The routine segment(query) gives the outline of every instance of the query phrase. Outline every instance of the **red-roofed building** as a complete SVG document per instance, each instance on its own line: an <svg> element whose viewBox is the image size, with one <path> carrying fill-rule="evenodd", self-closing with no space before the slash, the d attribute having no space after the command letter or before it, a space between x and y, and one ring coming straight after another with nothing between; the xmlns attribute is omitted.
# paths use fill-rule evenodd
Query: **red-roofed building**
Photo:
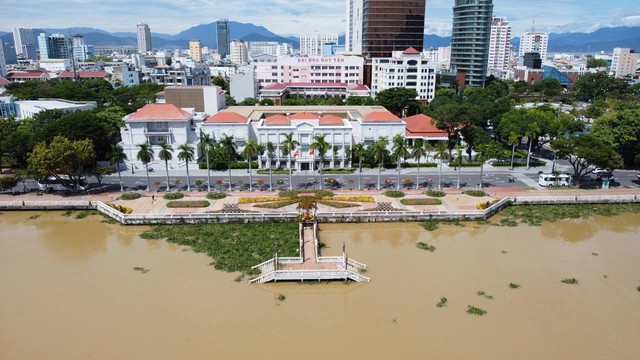
<svg viewBox="0 0 640 360"><path fill-rule="evenodd" d="M421 52L412 47L410 47L408 48L402 52L405 55L417 55Z"/></svg>
<svg viewBox="0 0 640 360"><path fill-rule="evenodd" d="M359 83L309 83L296 82L294 83L281 83L271 84L264 87L259 91L259 96L260 100L265 99L271 99L277 105L281 105L285 99L310 99L314 98L325 99L333 97L337 97L341 99L345 99L352 96L370 96L370 91L368 87Z"/></svg>
<svg viewBox="0 0 640 360"><path fill-rule="evenodd" d="M341 118L337 116L329 114L322 116L319 121L320 126L339 126L344 125L344 120Z"/></svg>
<svg viewBox="0 0 640 360"><path fill-rule="evenodd" d="M49 73L42 71L17 71L8 73L6 79L12 82L16 82L20 83L31 80L35 80L46 81L50 79Z"/></svg>
<svg viewBox="0 0 640 360"><path fill-rule="evenodd" d="M435 120L424 114L418 114L416 115L404 118L406 125L405 137L408 139L422 139L426 141L448 141L450 135L445 131L437 128Z"/></svg>
<svg viewBox="0 0 640 360"><path fill-rule="evenodd" d="M234 139L239 150L243 148L245 143L250 139L251 129L251 119L245 115L240 114L236 112L226 109L208 118L202 125L201 132L211 135L214 140L219 141L224 138L224 135L233 136Z"/></svg>
<svg viewBox="0 0 640 360"><path fill-rule="evenodd" d="M107 77L107 73L104 71L79 71L76 73L79 78L84 79L104 79ZM71 79L74 77L74 73L71 71L63 71L57 76L60 78L67 78Z"/></svg>
<svg viewBox="0 0 640 360"><path fill-rule="evenodd" d="M290 126L291 124L291 120L289 117L282 115L272 115L267 117L266 116L264 123L267 126Z"/></svg>
<svg viewBox="0 0 640 360"><path fill-rule="evenodd" d="M363 117L363 122L367 123L374 122L402 122L402 120L398 117L392 113L387 111L376 111L368 114Z"/></svg>
<svg viewBox="0 0 640 360"><path fill-rule="evenodd" d="M0 87L4 87L11 82L5 78L0 76Z"/></svg>
<svg viewBox="0 0 640 360"><path fill-rule="evenodd" d="M134 113L125 118L125 122L137 122L160 121L166 122L185 121L191 120L194 115L172 104L148 104Z"/></svg>
<svg viewBox="0 0 640 360"><path fill-rule="evenodd" d="M303 112L297 113L289 117L293 120L318 120L320 115L311 113L304 111L306 112Z"/></svg>

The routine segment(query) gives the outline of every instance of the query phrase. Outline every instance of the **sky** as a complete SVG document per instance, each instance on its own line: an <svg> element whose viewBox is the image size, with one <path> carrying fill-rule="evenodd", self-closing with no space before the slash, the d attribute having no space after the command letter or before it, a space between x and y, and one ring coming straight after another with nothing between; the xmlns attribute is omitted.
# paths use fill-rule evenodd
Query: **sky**
<svg viewBox="0 0 640 360"><path fill-rule="evenodd" d="M135 32L135 24L141 22L149 23L152 32L175 34L194 26L213 22L218 18L226 18L230 20L264 26L272 32L282 35L296 35L313 31L341 33L345 31L345 0L108 0L0 0L0 31L9 31L15 26L41 28L91 27L113 32ZM494 16L507 18L511 23L513 36L519 36L522 32L530 30L535 20L535 31L560 32L592 32L601 27L620 26L640 26L640 0L494 0ZM450 35L451 28L453 0L427 0L426 9L425 34Z"/></svg>

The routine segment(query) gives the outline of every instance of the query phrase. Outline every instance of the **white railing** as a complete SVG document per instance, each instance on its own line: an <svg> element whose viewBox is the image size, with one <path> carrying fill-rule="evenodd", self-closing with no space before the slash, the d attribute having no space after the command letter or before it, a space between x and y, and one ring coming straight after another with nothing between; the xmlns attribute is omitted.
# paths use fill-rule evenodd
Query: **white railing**
<svg viewBox="0 0 640 360"><path fill-rule="evenodd" d="M353 268L361 269L365 269L367 268L366 264L359 262L353 259L349 258L348 261L348 265L355 267Z"/></svg>

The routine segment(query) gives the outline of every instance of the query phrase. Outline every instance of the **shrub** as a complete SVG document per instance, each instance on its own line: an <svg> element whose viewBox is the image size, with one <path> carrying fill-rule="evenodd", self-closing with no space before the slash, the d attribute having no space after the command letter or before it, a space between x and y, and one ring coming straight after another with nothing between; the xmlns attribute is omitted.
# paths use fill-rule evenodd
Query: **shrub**
<svg viewBox="0 0 640 360"><path fill-rule="evenodd" d="M482 197L487 196L485 192L481 190L468 190L463 193L469 196L478 197Z"/></svg>
<svg viewBox="0 0 640 360"><path fill-rule="evenodd" d="M164 193L163 198L166 200L175 200L182 199L184 196L184 194L180 192L169 192L165 194Z"/></svg>
<svg viewBox="0 0 640 360"><path fill-rule="evenodd" d="M203 180L197 179L194 183L195 185L199 187L203 185L204 181L203 183Z"/></svg>
<svg viewBox="0 0 640 360"><path fill-rule="evenodd" d="M299 201L296 199L287 199L289 200L284 200L275 202L261 203L260 203L253 206L259 208L276 209L281 208L287 206L297 203Z"/></svg>
<svg viewBox="0 0 640 360"><path fill-rule="evenodd" d="M239 204L258 203L277 201L282 200L282 198L275 196L257 196L255 197L240 197L238 202Z"/></svg>
<svg viewBox="0 0 640 360"><path fill-rule="evenodd" d="M440 205L442 204L441 200L432 198L428 198L418 199L412 198L414 199L402 199L400 202L404 205Z"/></svg>
<svg viewBox="0 0 640 360"><path fill-rule="evenodd" d="M223 184L223 180L221 179L217 179L215 183L218 185L222 185Z"/></svg>
<svg viewBox="0 0 640 360"><path fill-rule="evenodd" d="M295 198L299 196L304 196L304 194L310 195L319 198L333 197L334 193L329 190L315 190L317 191L309 190L283 190L278 193L278 196L282 198Z"/></svg>
<svg viewBox="0 0 640 360"><path fill-rule="evenodd" d="M247 169L250 167L249 166L248 162L244 161L240 162L235 162L231 164L231 169ZM252 169L254 169L258 168L258 162L256 161L252 161L251 165L252 167ZM206 169L206 165L205 163L205 167Z"/></svg>
<svg viewBox="0 0 640 360"><path fill-rule="evenodd" d="M490 165L497 167L507 167L511 166L511 162L509 161L502 161L498 162L494 162ZM530 161L530 166L532 167L545 166L547 162L541 161ZM514 167L523 167L527 165L526 162L517 161L514 161Z"/></svg>
<svg viewBox="0 0 640 360"><path fill-rule="evenodd" d="M389 190L384 193L385 196L393 198L401 198L405 196L405 193L401 191L397 190Z"/></svg>
<svg viewBox="0 0 640 360"><path fill-rule="evenodd" d="M468 306L467 313L470 314L480 316L486 315L485 314L488 312L480 308L469 305Z"/></svg>
<svg viewBox="0 0 640 360"><path fill-rule="evenodd" d="M568 284L578 284L578 280L574 278L567 278L560 281L563 283Z"/></svg>
<svg viewBox="0 0 640 360"><path fill-rule="evenodd" d="M438 164L436 163L431 162L423 163L421 161L420 166L420 168L434 168L438 166ZM415 163L408 163L404 162L402 163L401 164L401 168L417 168L419 164Z"/></svg>
<svg viewBox="0 0 640 360"><path fill-rule="evenodd" d="M460 167L478 167L482 164L479 162L462 162L464 163L460 164ZM450 162L448 166L451 167L457 167L457 164L454 162Z"/></svg>
<svg viewBox="0 0 640 360"><path fill-rule="evenodd" d="M132 208L116 204L111 203L107 203L107 205L124 214L131 214L133 210Z"/></svg>
<svg viewBox="0 0 640 360"><path fill-rule="evenodd" d="M428 243L422 242L418 242L416 246L420 249L423 250L431 252L434 252L436 248L435 246L427 244Z"/></svg>
<svg viewBox="0 0 640 360"><path fill-rule="evenodd" d="M405 184L410 184L412 183L412 179L410 178L405 178L404 180Z"/></svg>
<svg viewBox="0 0 640 360"><path fill-rule="evenodd" d="M446 196L446 193L444 191L438 190L429 190L425 193L427 196L436 197L442 197Z"/></svg>
<svg viewBox="0 0 640 360"><path fill-rule="evenodd" d="M441 297L439 301L436 306L439 307L446 307L448 301L446 297Z"/></svg>
<svg viewBox="0 0 640 360"><path fill-rule="evenodd" d="M227 196L226 193L222 192L209 192L206 196L207 199L213 200L225 198Z"/></svg>
<svg viewBox="0 0 640 360"><path fill-rule="evenodd" d="M120 197L119 199L122 200L133 200L141 198L143 196L139 193L129 192L127 193L123 193Z"/></svg>
<svg viewBox="0 0 640 360"><path fill-rule="evenodd" d="M495 199L497 200L488 201L481 203L477 204L477 209L482 210L484 210L490 207L499 201L499 200Z"/></svg>
<svg viewBox="0 0 640 360"><path fill-rule="evenodd" d="M265 181L264 183L264 180L260 179L258 180L256 181L258 182L256 182L258 186L260 186L264 185Z"/></svg>
<svg viewBox="0 0 640 360"><path fill-rule="evenodd" d="M283 185L284 184L284 180L283 179L279 179L275 182L279 185Z"/></svg>
<svg viewBox="0 0 640 360"><path fill-rule="evenodd" d="M339 168L333 169L327 168L329 169L324 169L320 172L323 174L350 174L354 173L355 169L349 169Z"/></svg>
<svg viewBox="0 0 640 360"><path fill-rule="evenodd" d="M318 203L332 207L337 208L345 208L356 207L360 206L360 204L344 202L333 201L327 200L318 200Z"/></svg>
<svg viewBox="0 0 640 360"><path fill-rule="evenodd" d="M423 228L428 231L433 231L437 230L439 226L437 221L426 221L422 223Z"/></svg>
<svg viewBox="0 0 640 360"><path fill-rule="evenodd" d="M211 204L209 202L205 200L200 200L202 201L170 201L167 203L167 207L172 208L196 208L207 207Z"/></svg>
<svg viewBox="0 0 640 360"><path fill-rule="evenodd" d="M520 288L521 286L520 284L514 283L510 283L509 286L510 288L515 289Z"/></svg>
<svg viewBox="0 0 640 360"><path fill-rule="evenodd" d="M361 202L374 203L375 201L373 197L371 196L335 196L331 199L337 201L348 201Z"/></svg>

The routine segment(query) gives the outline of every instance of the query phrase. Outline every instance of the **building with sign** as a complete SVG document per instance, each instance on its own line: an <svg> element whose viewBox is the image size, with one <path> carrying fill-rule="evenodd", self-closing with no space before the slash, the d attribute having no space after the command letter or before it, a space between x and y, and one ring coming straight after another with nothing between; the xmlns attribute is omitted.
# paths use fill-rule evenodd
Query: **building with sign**
<svg viewBox="0 0 640 360"><path fill-rule="evenodd" d="M436 87L436 65L430 64L427 58L426 53L420 52L413 48L409 48L403 51L394 51L391 58L372 58L372 91L374 95L381 91L396 87L403 87L416 90L418 94L418 100L426 103L434 99Z"/></svg>

